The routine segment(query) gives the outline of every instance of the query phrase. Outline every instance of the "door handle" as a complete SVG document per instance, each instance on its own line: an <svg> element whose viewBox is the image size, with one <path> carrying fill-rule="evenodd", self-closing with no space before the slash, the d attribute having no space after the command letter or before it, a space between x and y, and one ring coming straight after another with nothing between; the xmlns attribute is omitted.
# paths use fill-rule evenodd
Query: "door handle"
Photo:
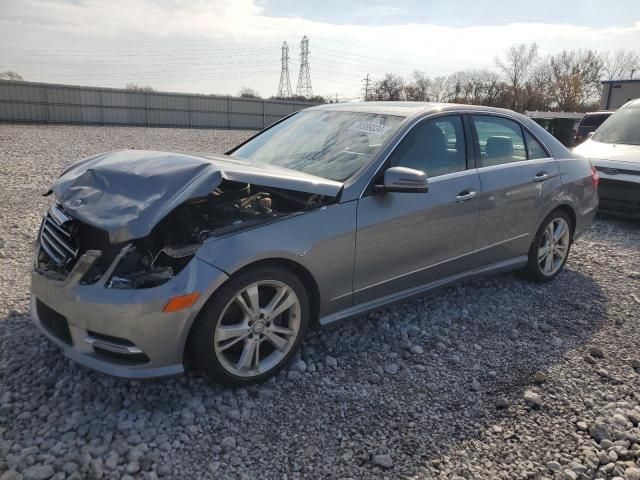
<svg viewBox="0 0 640 480"><path fill-rule="evenodd" d="M533 178L533 181L536 182L540 182L545 180L549 178L549 175L544 171L540 171L542 172L538 172Z"/></svg>
<svg viewBox="0 0 640 480"><path fill-rule="evenodd" d="M461 192L455 198L458 203L461 203L472 199L476 197L478 192L466 190Z"/></svg>

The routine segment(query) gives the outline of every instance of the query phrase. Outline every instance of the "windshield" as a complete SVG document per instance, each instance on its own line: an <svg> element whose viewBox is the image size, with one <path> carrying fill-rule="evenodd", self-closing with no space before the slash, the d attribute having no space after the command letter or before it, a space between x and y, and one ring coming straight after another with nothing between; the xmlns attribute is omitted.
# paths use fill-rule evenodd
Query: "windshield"
<svg viewBox="0 0 640 480"><path fill-rule="evenodd" d="M604 114L592 114L590 115L588 114L584 116L580 123L580 127L596 127L602 124L611 114L609 112Z"/></svg>
<svg viewBox="0 0 640 480"><path fill-rule="evenodd" d="M615 113L597 129L592 138L595 141L614 144L623 144L640 145L640 107L633 106L621 109Z"/></svg>
<svg viewBox="0 0 640 480"><path fill-rule="evenodd" d="M248 142L231 153L235 157L257 162L279 166L336 181L344 181L350 177L374 155L385 141L392 135L403 121L404 117L366 113L312 110L301 112L286 119Z"/></svg>

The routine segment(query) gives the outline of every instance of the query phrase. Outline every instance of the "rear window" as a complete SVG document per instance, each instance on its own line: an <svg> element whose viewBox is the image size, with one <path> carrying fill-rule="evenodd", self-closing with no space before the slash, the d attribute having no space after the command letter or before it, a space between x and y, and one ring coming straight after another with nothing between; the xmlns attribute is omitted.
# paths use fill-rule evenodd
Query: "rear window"
<svg viewBox="0 0 640 480"><path fill-rule="evenodd" d="M595 114L591 115L587 115L581 120L580 125L582 127L597 127L601 125L611 114Z"/></svg>
<svg viewBox="0 0 640 480"><path fill-rule="evenodd" d="M621 144L640 145L640 107L633 106L621 109L616 112L610 117L598 128L592 138L592 140L605 143L616 144Z"/></svg>

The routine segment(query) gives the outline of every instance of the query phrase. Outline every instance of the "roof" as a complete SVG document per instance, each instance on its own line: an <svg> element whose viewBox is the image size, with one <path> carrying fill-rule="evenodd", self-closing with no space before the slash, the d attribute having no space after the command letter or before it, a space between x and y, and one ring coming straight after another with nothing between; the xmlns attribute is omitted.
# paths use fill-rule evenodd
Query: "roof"
<svg viewBox="0 0 640 480"><path fill-rule="evenodd" d="M615 112L608 110L598 110L600 111L587 112L584 114L585 116L596 115L608 114L610 115Z"/></svg>
<svg viewBox="0 0 640 480"><path fill-rule="evenodd" d="M605 80L601 81L602 84L619 83L640 83L640 79L622 79L620 80Z"/></svg>
<svg viewBox="0 0 640 480"><path fill-rule="evenodd" d="M425 102L405 102L401 101L393 102L382 102L374 101L372 102L354 102L348 103L326 104L315 106L308 109L309 110L345 111L410 117L427 112L433 112L453 110L469 110L487 112L507 113L511 115L516 113L510 110L491 107L472 105L447 103Z"/></svg>
<svg viewBox="0 0 640 480"><path fill-rule="evenodd" d="M527 117L537 119L569 119L578 120L582 119L585 114L577 112L563 112L541 111L525 111L524 113Z"/></svg>

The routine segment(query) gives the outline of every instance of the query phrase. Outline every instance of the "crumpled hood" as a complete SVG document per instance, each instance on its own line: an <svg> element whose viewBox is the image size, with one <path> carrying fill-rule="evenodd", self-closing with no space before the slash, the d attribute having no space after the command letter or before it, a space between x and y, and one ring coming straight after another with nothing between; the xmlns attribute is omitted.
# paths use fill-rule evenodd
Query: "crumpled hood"
<svg viewBox="0 0 640 480"><path fill-rule="evenodd" d="M158 223L169 213L187 200L206 196L226 180L300 191L335 197L342 187L341 183L270 165L258 165L224 156L206 156L152 151L128 150L101 154L81 161L68 168L54 183L51 190L58 201L72 217L108 232L111 243L118 243L147 236Z"/></svg>

